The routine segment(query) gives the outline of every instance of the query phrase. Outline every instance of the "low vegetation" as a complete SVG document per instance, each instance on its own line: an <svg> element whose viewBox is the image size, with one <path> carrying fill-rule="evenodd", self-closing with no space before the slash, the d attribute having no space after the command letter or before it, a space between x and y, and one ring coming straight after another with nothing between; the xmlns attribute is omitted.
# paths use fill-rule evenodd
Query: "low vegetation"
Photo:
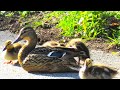
<svg viewBox="0 0 120 90"><path fill-rule="evenodd" d="M39 28L49 29L50 28L56 28L56 30L61 30L60 35L64 36L62 37L72 38L76 37L78 38L82 38L86 40L91 40L97 38L101 38L108 39L109 43L112 45L120 45L120 12L118 11L2 11L1 10L0 15L7 17L17 18L17 20L20 24L20 26L32 26L34 29Z"/></svg>

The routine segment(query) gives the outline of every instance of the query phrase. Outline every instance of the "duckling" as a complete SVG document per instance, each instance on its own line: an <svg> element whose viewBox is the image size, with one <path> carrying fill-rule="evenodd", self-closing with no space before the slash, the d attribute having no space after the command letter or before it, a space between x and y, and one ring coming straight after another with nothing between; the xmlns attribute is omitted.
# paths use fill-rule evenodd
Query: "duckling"
<svg viewBox="0 0 120 90"><path fill-rule="evenodd" d="M78 65L77 65L75 60L74 57L79 55L82 53L78 50L73 48L55 47L54 48L48 47L36 47L37 41L37 36L34 29L31 27L25 27L21 29L17 38L13 43L16 43L22 40L28 41L22 46L23 47L19 50L18 55L18 59L19 63L23 69L29 72L76 72L76 71L71 69L68 67L69 65L78 67ZM63 53L65 54L61 56L57 54L52 55L53 51L59 53Z"/></svg>
<svg viewBox="0 0 120 90"><path fill-rule="evenodd" d="M89 58L88 57L85 61L84 65L81 69L80 67L79 76L81 79L112 79L118 72L118 71L113 69L113 68L103 65L99 64L94 64L93 66L92 62L94 61Z"/></svg>
<svg viewBox="0 0 120 90"><path fill-rule="evenodd" d="M70 47L68 48L73 47L73 45L75 45L76 42L82 42L82 39L80 38L76 38L72 39L66 43L65 47ZM76 47L74 47L74 48L75 48Z"/></svg>
<svg viewBox="0 0 120 90"><path fill-rule="evenodd" d="M49 41L45 42L42 46L43 47L59 47L63 46L63 45L56 41Z"/></svg>
<svg viewBox="0 0 120 90"><path fill-rule="evenodd" d="M90 58L90 54L89 50L85 44L84 43L82 39L80 38L73 38L75 39L71 39L66 45L66 47L71 48L75 48L82 52L83 52L82 58L80 57L75 58L78 63L79 64L83 65L86 58Z"/></svg>
<svg viewBox="0 0 120 90"><path fill-rule="evenodd" d="M18 52L22 46L20 43L18 43L12 44L12 41L11 40L7 40L5 43L5 46L3 50L3 56L5 60L9 60L8 61L3 63L7 64L15 64L17 62L14 63L13 60L17 60L18 58Z"/></svg>

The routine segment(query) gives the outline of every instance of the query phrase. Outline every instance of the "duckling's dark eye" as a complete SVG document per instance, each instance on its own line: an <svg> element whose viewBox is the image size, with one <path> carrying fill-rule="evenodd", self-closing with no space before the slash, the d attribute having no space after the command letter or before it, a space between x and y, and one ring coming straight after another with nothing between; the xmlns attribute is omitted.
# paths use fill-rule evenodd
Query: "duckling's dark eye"
<svg viewBox="0 0 120 90"><path fill-rule="evenodd" d="M90 65L92 63L90 62L87 64Z"/></svg>
<svg viewBox="0 0 120 90"><path fill-rule="evenodd" d="M6 44L9 45L10 45L10 43Z"/></svg>

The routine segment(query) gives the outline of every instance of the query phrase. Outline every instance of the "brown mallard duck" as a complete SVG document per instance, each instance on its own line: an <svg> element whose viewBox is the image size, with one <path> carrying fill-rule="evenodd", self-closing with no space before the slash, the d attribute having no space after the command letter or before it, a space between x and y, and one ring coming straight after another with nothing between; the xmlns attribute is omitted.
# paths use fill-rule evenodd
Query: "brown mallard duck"
<svg viewBox="0 0 120 90"><path fill-rule="evenodd" d="M113 69L112 67L109 67L105 65L99 64L93 64L93 60L89 58L87 59L86 59L83 67L81 69L80 67L79 76L81 79L111 79L116 75L118 74L118 71Z"/></svg>
<svg viewBox="0 0 120 90"><path fill-rule="evenodd" d="M5 46L3 50L3 56L5 60L6 60L8 61L3 63L8 64L15 64L17 62L13 62L14 59L14 61L18 59L18 53L20 49L22 46L20 43L14 43L13 45L11 40L7 40L5 43Z"/></svg>
<svg viewBox="0 0 120 90"><path fill-rule="evenodd" d="M25 70L29 72L71 72L75 71L76 73L76 70L73 70L69 68L69 66L73 66L78 67L74 58L75 57L79 56L83 54L84 53L76 49L72 48L56 47L53 48L49 47L36 47L37 41L37 36L33 28L29 27L26 27L21 29L17 38L13 43L17 43L18 41L25 40L27 41L22 47L18 53L18 59L19 63L23 68ZM79 47L79 45L76 46Z"/></svg>

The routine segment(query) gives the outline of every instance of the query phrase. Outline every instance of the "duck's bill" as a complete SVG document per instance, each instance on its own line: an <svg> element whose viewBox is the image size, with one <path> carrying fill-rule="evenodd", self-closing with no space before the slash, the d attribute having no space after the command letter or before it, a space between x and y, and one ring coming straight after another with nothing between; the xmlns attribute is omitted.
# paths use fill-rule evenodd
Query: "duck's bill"
<svg viewBox="0 0 120 90"><path fill-rule="evenodd" d="M6 50L6 46L5 46L2 51L5 51Z"/></svg>
<svg viewBox="0 0 120 90"><path fill-rule="evenodd" d="M13 44L18 42L23 39L19 37L14 41L13 40Z"/></svg>

